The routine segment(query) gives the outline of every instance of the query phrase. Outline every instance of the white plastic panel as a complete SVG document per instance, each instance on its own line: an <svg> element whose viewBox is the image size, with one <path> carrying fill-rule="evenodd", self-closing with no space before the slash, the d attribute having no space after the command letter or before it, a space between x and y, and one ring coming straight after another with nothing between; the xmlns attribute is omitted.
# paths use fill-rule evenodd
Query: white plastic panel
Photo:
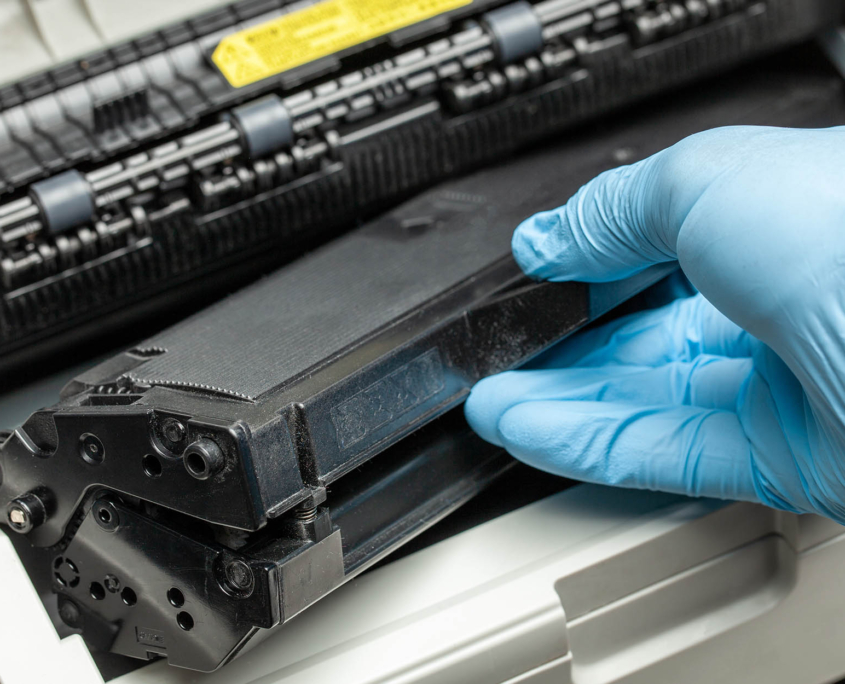
<svg viewBox="0 0 845 684"><path fill-rule="evenodd" d="M231 0L0 0L0 85L7 83L52 66L148 32L221 5L230 4Z"/></svg>
<svg viewBox="0 0 845 684"><path fill-rule="evenodd" d="M54 60L59 61L67 60L79 55L99 49L103 44L103 38L91 21L83 0L30 0L28 5L35 24L43 40ZM122 5L122 2L114 4Z"/></svg>
<svg viewBox="0 0 845 684"><path fill-rule="evenodd" d="M102 679L81 637L76 635L60 640L53 627L10 542L4 535L0 534L0 631L0 680L4 684L31 684L37 682L66 682L76 684L102 684Z"/></svg>
<svg viewBox="0 0 845 684"><path fill-rule="evenodd" d="M50 66L55 60L42 38L32 16L29 11L26 0L0 0L0 84L16 79L24 75Z"/></svg>
<svg viewBox="0 0 845 684"><path fill-rule="evenodd" d="M97 28L107 44L118 42L222 5L230 4L232 0L83 0L87 8L93 23Z"/></svg>

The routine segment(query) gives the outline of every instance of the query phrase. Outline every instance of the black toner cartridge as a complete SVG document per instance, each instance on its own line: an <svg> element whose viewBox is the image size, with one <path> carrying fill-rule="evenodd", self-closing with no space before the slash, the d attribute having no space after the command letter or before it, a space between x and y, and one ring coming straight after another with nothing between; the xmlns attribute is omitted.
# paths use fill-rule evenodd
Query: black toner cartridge
<svg viewBox="0 0 845 684"><path fill-rule="evenodd" d="M580 136L579 140L441 184L203 312L78 376L66 387L58 404L35 413L19 428L3 435L0 450L0 512L7 529L36 565L30 569L58 593L58 615L97 648L143 659L166 657L173 665L205 671L219 667L466 500L511 466L506 455L469 434L458 407L476 379L520 364L675 267L646 271L628 282L600 285L534 283L520 273L510 254L510 238L516 222L532 212L564 202L582 183L607 167L652 153L695 131L723 124L832 125L845 120L845 106L839 77L800 57L732 79Z"/></svg>
<svg viewBox="0 0 845 684"><path fill-rule="evenodd" d="M65 63L0 87L0 367L44 351L65 347L70 332L77 341L196 291L222 289L230 278L256 275L445 177L485 164L576 122L657 91L727 67L753 55L801 39L830 24L839 4L833 0L425 0L330 0L290 3L279 0L243 0Z"/></svg>

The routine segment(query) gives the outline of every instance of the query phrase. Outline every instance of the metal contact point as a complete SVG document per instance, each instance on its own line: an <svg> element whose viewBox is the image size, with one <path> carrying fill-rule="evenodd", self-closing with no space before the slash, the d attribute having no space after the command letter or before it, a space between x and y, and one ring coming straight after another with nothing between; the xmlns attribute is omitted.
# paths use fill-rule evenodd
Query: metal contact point
<svg viewBox="0 0 845 684"><path fill-rule="evenodd" d="M12 524L16 526L24 526L27 522L28 519L24 511L17 507L13 507L9 513L9 519Z"/></svg>
<svg viewBox="0 0 845 684"><path fill-rule="evenodd" d="M47 515L45 503L40 497L33 492L29 492L11 501L7 508L7 520L12 530L21 534L26 534L45 522Z"/></svg>

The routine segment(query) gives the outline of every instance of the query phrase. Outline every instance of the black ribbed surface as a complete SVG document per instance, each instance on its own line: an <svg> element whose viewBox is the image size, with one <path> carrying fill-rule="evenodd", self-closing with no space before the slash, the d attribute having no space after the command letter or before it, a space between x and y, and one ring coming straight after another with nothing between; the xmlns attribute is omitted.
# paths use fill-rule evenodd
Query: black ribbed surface
<svg viewBox="0 0 845 684"><path fill-rule="evenodd" d="M547 178L559 154L518 167L486 172L449 186L449 191L433 191L285 269L140 346L164 347L167 352L150 360L129 375L137 382L203 388L252 399L330 357L509 254L510 237L523 200L545 205L555 196L552 183L535 183L535 195L515 199L509 192L513 172L529 177Z"/></svg>

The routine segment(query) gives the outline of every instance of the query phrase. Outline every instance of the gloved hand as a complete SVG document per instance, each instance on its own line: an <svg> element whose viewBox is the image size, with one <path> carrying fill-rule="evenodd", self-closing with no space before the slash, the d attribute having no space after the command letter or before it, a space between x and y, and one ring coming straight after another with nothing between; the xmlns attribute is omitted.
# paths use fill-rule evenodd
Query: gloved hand
<svg viewBox="0 0 845 684"><path fill-rule="evenodd" d="M845 524L845 128L816 131L739 127L700 133L640 163L606 172L582 188L564 207L532 216L517 228L512 247L520 267L538 279L602 282L626 277L652 264L676 259L700 294L658 310L634 315L578 336L547 354L539 366L486 379L474 388L466 405L466 417L478 433L533 466L580 480L695 495L756 501L785 510L820 513Z"/></svg>

